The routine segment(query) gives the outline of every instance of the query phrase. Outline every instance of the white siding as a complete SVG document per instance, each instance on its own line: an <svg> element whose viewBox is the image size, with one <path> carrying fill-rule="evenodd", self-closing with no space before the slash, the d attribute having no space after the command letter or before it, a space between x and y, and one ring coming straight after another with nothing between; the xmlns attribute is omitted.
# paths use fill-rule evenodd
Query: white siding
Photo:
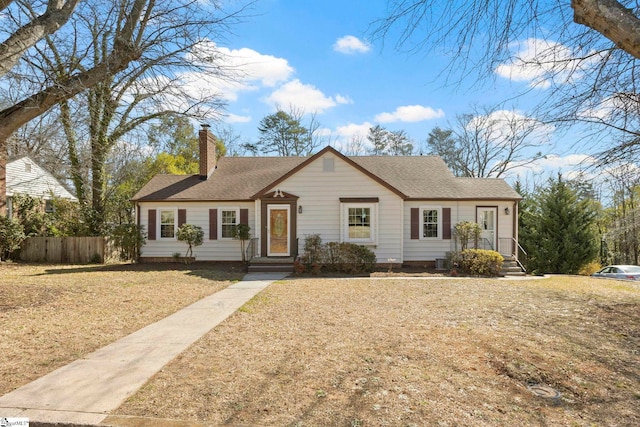
<svg viewBox="0 0 640 427"><path fill-rule="evenodd" d="M39 198L50 199L52 194L56 197L66 199L77 200L58 180L28 157L23 157L7 163L6 170L6 186L7 196L11 196L15 194L24 194Z"/></svg>
<svg viewBox="0 0 640 427"><path fill-rule="evenodd" d="M319 234L324 242L341 241L341 207L340 198L362 198L375 197L379 198L377 213L377 244L369 247L376 253L378 262L387 262L390 257L402 261L402 199L396 194L338 157L329 153L317 159L295 174L271 189L290 193L299 197L297 206L302 206L302 213L297 215L297 238L302 249L305 237L311 234ZM332 172L323 159L334 159Z"/></svg>
<svg viewBox="0 0 640 427"><path fill-rule="evenodd" d="M514 219L513 208L513 202L495 201L486 201L426 201L422 202L416 201L405 202L404 217L404 261L431 261L441 258L445 258L447 252L454 250L454 241L442 239L427 240L411 239L411 220L410 216L411 208L419 208L423 206L436 206L444 208L451 208L451 226L463 221L476 221L476 206L494 206L498 208L497 213L498 238L513 238L513 223ZM506 215L504 210L508 206L511 214Z"/></svg>
<svg viewBox="0 0 640 427"><path fill-rule="evenodd" d="M139 206L140 212L140 222L146 232L148 228L148 211L155 208L158 213L156 220L156 228L160 222L159 211L165 209L186 209L186 223L200 226L204 232L203 245L193 248L194 255L198 261L241 261L241 242L233 239L221 239L220 233L217 240L209 240L209 209L215 209L236 208L249 210L248 221L251 228L251 236L255 237L255 202L185 202L181 203L153 202L141 202ZM187 245L174 239L161 239L159 230L156 234L156 240L148 240L142 249L142 257L171 257L174 253L179 252L184 255L187 249Z"/></svg>

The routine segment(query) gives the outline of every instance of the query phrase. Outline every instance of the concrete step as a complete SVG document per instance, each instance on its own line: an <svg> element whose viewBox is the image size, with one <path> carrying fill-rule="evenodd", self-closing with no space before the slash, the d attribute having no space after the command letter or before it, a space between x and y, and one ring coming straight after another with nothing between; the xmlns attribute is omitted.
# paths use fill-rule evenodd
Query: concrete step
<svg viewBox="0 0 640 427"><path fill-rule="evenodd" d="M506 276L522 276L526 275L526 274L519 265L516 261L509 257L505 257L501 270L501 275Z"/></svg>
<svg viewBox="0 0 640 427"><path fill-rule="evenodd" d="M251 261L248 268L248 272L282 272L293 273L293 258L284 258L268 259L264 258L262 259L255 259Z"/></svg>
<svg viewBox="0 0 640 427"><path fill-rule="evenodd" d="M285 265L277 266L255 265L251 265L253 266L249 266L248 271L250 273L265 273L274 272L293 273L293 266L283 266Z"/></svg>

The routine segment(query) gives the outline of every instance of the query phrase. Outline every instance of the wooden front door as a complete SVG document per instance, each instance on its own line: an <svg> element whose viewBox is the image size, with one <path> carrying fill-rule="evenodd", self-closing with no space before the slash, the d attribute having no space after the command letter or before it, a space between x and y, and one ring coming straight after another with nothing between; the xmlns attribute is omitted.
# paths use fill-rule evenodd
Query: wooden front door
<svg viewBox="0 0 640 427"><path fill-rule="evenodd" d="M289 236L290 230L290 205L268 205L267 208L268 226L267 233L267 256L290 256L290 240Z"/></svg>

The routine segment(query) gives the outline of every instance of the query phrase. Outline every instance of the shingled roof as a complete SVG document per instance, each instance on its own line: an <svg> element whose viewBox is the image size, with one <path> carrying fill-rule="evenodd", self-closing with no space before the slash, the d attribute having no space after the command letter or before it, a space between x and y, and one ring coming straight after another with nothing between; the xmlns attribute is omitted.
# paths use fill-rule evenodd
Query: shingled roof
<svg viewBox="0 0 640 427"><path fill-rule="evenodd" d="M453 175L441 158L434 156L358 156L346 157L331 147L327 147L312 157L223 157L218 160L216 169L207 180L199 175L156 175L131 199L135 201L245 201L254 199L270 187L292 175L312 161L327 152L332 152L383 185L395 192L402 198L410 200L480 200L484 199L501 200L517 200L522 197L502 179L470 178L458 178Z"/></svg>

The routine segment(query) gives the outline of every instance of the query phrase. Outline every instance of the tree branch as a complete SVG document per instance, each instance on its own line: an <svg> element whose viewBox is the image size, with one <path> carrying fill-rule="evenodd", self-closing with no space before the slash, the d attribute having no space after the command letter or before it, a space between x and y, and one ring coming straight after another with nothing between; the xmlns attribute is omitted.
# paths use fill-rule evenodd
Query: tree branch
<svg viewBox="0 0 640 427"><path fill-rule="evenodd" d="M7 137L25 123L41 114L61 101L72 97L97 84L106 78L112 76L125 69L131 61L137 60L142 54L140 46L133 41L139 39L139 34L134 34L137 23L139 33L143 32L146 23L140 20L146 3L147 5L146 15L150 14L149 10L154 6L155 1L136 0L123 25L123 31L116 37L113 50L102 62L87 70L82 71L75 75L43 90L0 112L0 141L5 141Z"/></svg>
<svg viewBox="0 0 640 427"><path fill-rule="evenodd" d="M80 0L69 0L65 2L62 0L50 0L47 6L45 13L18 29L8 38L0 44L0 76L3 76L12 69L26 51L44 37L56 31L67 22ZM12 2L9 0L0 0L0 10L5 8Z"/></svg>
<svg viewBox="0 0 640 427"><path fill-rule="evenodd" d="M572 0L571 5L574 11L574 22L584 25L599 32L612 41L619 47L636 58L640 58L640 20L633 14L633 10L626 8L616 0Z"/></svg>

